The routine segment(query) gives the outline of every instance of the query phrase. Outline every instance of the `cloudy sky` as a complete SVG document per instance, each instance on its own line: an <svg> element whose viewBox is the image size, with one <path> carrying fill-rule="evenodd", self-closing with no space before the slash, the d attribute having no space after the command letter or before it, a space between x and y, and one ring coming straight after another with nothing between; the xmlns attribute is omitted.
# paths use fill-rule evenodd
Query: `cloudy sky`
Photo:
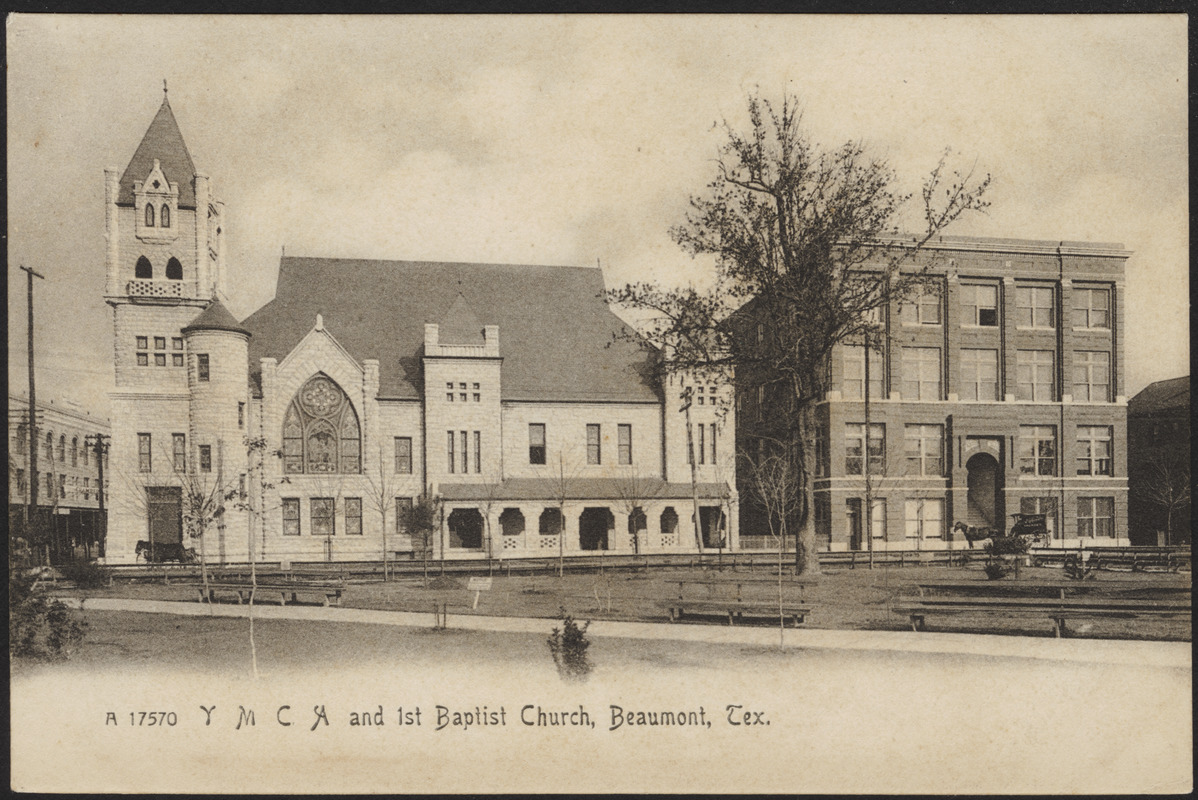
<svg viewBox="0 0 1198 800"><path fill-rule="evenodd" d="M135 17L22 16L8 18L9 379L14 390L26 387L24 263L47 275L36 288L39 397L70 398L105 414L111 377L111 315L104 302L103 167L125 167L162 100L162 79L194 161L227 205L231 308L241 318L271 298L281 249L292 255L587 265L601 263L609 287L638 279L702 283L710 265L692 262L667 234L709 179L720 139L714 121L744 122L744 95L758 86L763 96L799 95L812 138L828 147L856 138L892 163L903 188L914 191L946 146L960 153L957 163L993 174L992 209L949 230L956 234L1122 243L1135 252L1128 265L1127 391L1188 372L1188 237L1186 31L1184 17L585 17Z"/></svg>

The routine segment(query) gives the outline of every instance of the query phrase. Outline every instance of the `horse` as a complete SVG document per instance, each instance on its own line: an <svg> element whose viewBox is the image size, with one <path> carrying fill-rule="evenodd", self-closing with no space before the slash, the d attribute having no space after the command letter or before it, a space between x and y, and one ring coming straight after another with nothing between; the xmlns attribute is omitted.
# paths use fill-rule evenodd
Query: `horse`
<svg viewBox="0 0 1198 800"><path fill-rule="evenodd" d="M1000 532L987 526L970 526L961 521L956 521L951 529L955 532L960 532L966 540L970 549L973 549L973 542L992 539L996 536L1000 535Z"/></svg>

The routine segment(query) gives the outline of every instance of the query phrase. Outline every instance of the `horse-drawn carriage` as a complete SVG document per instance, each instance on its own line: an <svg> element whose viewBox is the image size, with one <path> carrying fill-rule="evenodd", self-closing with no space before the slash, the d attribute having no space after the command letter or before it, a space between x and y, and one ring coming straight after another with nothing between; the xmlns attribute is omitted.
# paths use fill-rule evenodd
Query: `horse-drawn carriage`
<svg viewBox="0 0 1198 800"><path fill-rule="evenodd" d="M135 554L136 558L143 558L148 562L162 563L168 561L176 561L181 564L192 563L197 560L195 548L184 548L181 542L153 542L141 540L136 545Z"/></svg>
<svg viewBox="0 0 1198 800"><path fill-rule="evenodd" d="M1047 544L1049 534L1046 514L1031 514L1018 513L1010 515L1015 519L1008 534L987 526L970 526L960 521L956 522L953 527L953 532L960 532L966 539L971 550L975 541L991 540L1005 536L1026 538L1032 546L1042 546Z"/></svg>

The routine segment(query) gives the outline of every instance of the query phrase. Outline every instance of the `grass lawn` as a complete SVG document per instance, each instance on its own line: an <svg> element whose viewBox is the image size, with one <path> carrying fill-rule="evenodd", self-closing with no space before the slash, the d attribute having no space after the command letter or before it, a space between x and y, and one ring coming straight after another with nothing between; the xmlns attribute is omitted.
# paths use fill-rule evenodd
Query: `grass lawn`
<svg viewBox="0 0 1198 800"><path fill-rule="evenodd" d="M434 602L449 602L450 613L555 618L562 607L577 618L635 621L664 621L664 604L678 595L678 580L717 581L727 585L688 587L688 596L734 593L736 581L750 581L741 588L745 597L764 603L777 602L777 586L765 571L703 569L579 575L494 576L491 589L480 593L474 609L475 593L466 589L467 578L431 575L427 587L421 578L409 577L386 583L376 580L351 583L342 601L346 607L404 611L431 611ZM814 628L860 630L907 630L908 619L889 610L890 601L917 593L916 584L927 580L986 581L979 566L887 567L828 570L804 588L804 601L813 608L806 625ZM1070 628L1085 637L1191 641L1192 634L1189 620L1141 619L1084 620ZM929 618L931 629L1027 635L1053 636L1048 618L989 613L981 617L966 615ZM87 596L131 597L166 600L195 600L195 589L185 586L146 582L88 591ZM1150 573L1103 572L1087 584L1093 594L1105 589L1187 584L1190 577ZM1059 582L1065 578L1060 569L1022 568L1022 581ZM788 577L783 594L788 601L796 600L799 592Z"/></svg>

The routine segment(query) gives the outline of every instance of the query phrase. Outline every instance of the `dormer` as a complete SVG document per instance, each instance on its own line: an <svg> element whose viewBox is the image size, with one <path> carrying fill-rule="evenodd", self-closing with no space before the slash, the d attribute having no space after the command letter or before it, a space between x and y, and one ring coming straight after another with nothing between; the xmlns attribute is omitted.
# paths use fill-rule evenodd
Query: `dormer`
<svg viewBox="0 0 1198 800"><path fill-rule="evenodd" d="M158 159L154 159L152 168L144 180L134 182L133 189L137 239L144 241L162 243L170 242L178 238L179 226L178 208L179 186L167 180Z"/></svg>

